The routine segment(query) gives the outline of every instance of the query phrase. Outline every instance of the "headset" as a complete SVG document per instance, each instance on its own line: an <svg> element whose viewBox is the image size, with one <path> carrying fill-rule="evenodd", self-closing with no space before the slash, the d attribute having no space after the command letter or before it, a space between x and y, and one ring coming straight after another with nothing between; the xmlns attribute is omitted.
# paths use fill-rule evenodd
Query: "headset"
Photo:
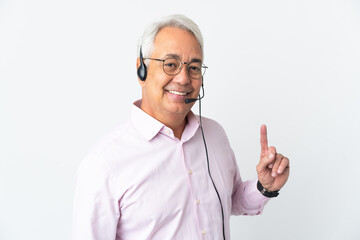
<svg viewBox="0 0 360 240"><path fill-rule="evenodd" d="M209 160L207 146L205 138L202 124L201 107L201 100L204 96L203 77L202 78L202 86L201 84L202 92L202 96L200 96L200 93L198 98L189 98L185 99L185 103L188 104L196 101L199 100L199 113L200 127L204 145L206 154L207 164L208 173L219 201L221 209L222 219L222 225L223 239L225 240L225 236L224 217L224 212L222 203L219 192L218 191L215 184L210 171ZM144 62L144 60L142 50L142 46L140 46L140 65L137 70L137 74L138 78L142 81L145 81L147 76L147 68Z"/></svg>
<svg viewBox="0 0 360 240"><path fill-rule="evenodd" d="M138 78L142 81L145 81L147 77L147 68L144 62L142 51L142 46L140 46L140 65L137 70L137 74Z"/></svg>

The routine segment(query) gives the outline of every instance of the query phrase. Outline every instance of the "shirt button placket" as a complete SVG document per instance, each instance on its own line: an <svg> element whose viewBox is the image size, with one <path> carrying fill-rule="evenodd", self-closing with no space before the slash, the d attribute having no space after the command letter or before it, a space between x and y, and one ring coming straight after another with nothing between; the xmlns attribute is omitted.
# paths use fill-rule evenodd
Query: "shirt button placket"
<svg viewBox="0 0 360 240"><path fill-rule="evenodd" d="M191 177L193 174L192 170L186 166L188 165L184 156L183 142L181 140L182 156L185 167L186 170L187 168L188 180L189 186L191 193L195 199L195 211L198 212L197 205L201 204L200 203L200 200L196 199L195 195L197 195L193 191L191 181L192 183ZM198 228L201 232L201 239L204 239L205 235L204 237L205 232L203 229L202 231L200 225L199 221L199 217L198 213L196 213Z"/></svg>

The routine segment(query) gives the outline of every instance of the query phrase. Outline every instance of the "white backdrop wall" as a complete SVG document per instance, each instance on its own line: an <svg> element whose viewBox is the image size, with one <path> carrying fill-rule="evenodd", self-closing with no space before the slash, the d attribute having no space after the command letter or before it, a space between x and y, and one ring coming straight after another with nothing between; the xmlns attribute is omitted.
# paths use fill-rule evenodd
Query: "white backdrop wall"
<svg viewBox="0 0 360 240"><path fill-rule="evenodd" d="M158 17L175 13L185 14L197 22L203 33L205 41L205 62L209 67L205 77L205 97L203 101L203 115L214 119L221 123L227 132L238 162L243 179L256 178L255 168L259 155L259 128L262 123L267 123L270 143L291 159L291 177L278 198L270 201L261 217L238 216L231 219L231 239L276 239L280 240L327 239L360 239L359 175L360 115L360 1L284 1L189 1L153 1L69 0L57 1L35 0L0 0L0 239L9 240L27 239L34 240L50 239L55 240L70 239L75 170L82 158L98 139L128 117L132 102L141 97L136 75L136 43L145 26Z"/></svg>

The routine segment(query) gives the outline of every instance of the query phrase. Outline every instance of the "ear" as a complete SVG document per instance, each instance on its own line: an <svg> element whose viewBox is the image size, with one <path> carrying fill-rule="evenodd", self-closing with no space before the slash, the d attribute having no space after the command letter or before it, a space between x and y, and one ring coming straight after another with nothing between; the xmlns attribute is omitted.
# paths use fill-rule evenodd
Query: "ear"
<svg viewBox="0 0 360 240"><path fill-rule="evenodd" d="M136 70L139 68L140 64L140 58L138 56L136 63Z"/></svg>
<svg viewBox="0 0 360 240"><path fill-rule="evenodd" d="M140 65L140 59L138 56L136 64L136 71L137 71ZM138 78L137 78L139 83L143 88L144 86L146 81L142 81Z"/></svg>

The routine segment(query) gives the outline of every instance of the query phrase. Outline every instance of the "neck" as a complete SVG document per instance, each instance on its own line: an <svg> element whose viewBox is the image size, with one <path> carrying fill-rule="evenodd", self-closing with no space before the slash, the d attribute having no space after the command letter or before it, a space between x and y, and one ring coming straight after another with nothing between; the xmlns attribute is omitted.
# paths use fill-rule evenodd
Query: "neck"
<svg viewBox="0 0 360 240"><path fill-rule="evenodd" d="M140 108L149 115L156 119L162 123L166 126L172 129L174 136L180 139L187 123L187 113L178 113L176 114L172 113L160 114L156 114L150 111L142 104L141 103Z"/></svg>
<svg viewBox="0 0 360 240"><path fill-rule="evenodd" d="M179 118L175 119L173 120L175 121L170 121L167 123L163 122L165 125L173 130L175 137L178 137L176 138L181 139L181 137L187 123L187 119L185 115L182 119L181 117L181 122Z"/></svg>
<svg viewBox="0 0 360 240"><path fill-rule="evenodd" d="M161 118L164 116L152 116L154 117L159 121L168 127L171 128L176 138L181 139L181 137L187 123L187 120L186 115L179 114L173 115L172 113L169 117L169 115L166 116L166 118Z"/></svg>

